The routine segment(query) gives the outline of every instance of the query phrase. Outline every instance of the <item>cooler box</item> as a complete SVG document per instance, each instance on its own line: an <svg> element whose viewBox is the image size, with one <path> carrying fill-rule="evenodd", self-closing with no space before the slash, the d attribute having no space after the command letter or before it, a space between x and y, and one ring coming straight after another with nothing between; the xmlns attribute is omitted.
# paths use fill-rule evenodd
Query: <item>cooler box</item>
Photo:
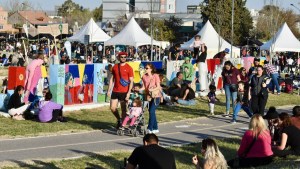
<svg viewBox="0 0 300 169"><path fill-rule="evenodd" d="M26 72L25 74L26 70L25 67L9 67L8 74L8 84L7 89L9 90L13 90L19 85L25 86L25 80Z"/></svg>

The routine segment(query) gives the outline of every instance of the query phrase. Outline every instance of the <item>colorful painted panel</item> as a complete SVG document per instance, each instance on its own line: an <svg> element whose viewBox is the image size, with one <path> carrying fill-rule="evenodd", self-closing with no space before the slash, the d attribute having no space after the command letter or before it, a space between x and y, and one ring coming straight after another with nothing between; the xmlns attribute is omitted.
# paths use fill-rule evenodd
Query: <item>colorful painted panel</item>
<svg viewBox="0 0 300 169"><path fill-rule="evenodd" d="M105 64L94 64L94 81L93 94L94 92L93 102L105 102L105 99L98 100L102 97L101 96L105 95L103 90L104 84L104 79L106 75L106 71L107 71L105 68Z"/></svg>
<svg viewBox="0 0 300 169"><path fill-rule="evenodd" d="M134 83L140 83L141 80L140 67L141 62L137 61L135 62L128 62L128 64L132 67L133 71L134 79Z"/></svg>
<svg viewBox="0 0 300 169"><path fill-rule="evenodd" d="M53 96L52 100L57 103L62 104L64 104L65 82L65 66L63 65L53 65L51 64L49 68L49 80L50 90Z"/></svg>
<svg viewBox="0 0 300 169"><path fill-rule="evenodd" d="M166 78L168 82L172 80L175 76L176 78L176 73L181 70L180 69L181 65L185 62L182 60L179 61L167 61L167 65Z"/></svg>
<svg viewBox="0 0 300 169"><path fill-rule="evenodd" d="M247 71L248 73L248 71L252 65L252 64L254 61L254 57L243 57L243 66Z"/></svg>
<svg viewBox="0 0 300 169"><path fill-rule="evenodd" d="M25 67L12 67L12 66L8 68L8 84L7 89L9 90L13 90L19 85L20 85L24 86L25 84Z"/></svg>

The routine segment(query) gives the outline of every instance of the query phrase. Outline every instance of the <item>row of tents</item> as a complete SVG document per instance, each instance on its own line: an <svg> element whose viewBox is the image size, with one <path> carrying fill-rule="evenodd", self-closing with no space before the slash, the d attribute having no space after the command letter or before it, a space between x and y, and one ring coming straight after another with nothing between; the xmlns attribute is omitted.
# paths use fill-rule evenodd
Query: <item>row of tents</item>
<svg viewBox="0 0 300 169"><path fill-rule="evenodd" d="M128 23L123 29L122 31L112 38L105 33L92 19L77 33L71 37L68 38L69 41L77 41L83 43L88 40L89 43L98 42L104 42L104 46L119 45L127 45L137 47L143 45L147 45L151 44L151 38L147 33L145 33L137 23L133 17L132 17ZM267 50L271 52L282 52L287 51L300 52L300 42L294 35L286 23L284 23L277 33L268 41L261 46L260 47L261 50ZM201 40L205 43L208 49L208 56L212 56L218 52L227 48L231 49L231 44L222 38L216 31L210 22L211 21L207 21L203 28L196 34L201 36ZM190 45L194 42L194 38L193 38L181 45L181 49L191 49ZM232 51L234 57L240 55L240 48L232 46ZM155 45L161 46L161 42L154 40L152 42L154 46ZM85 39L87 34L88 36L89 39Z"/></svg>

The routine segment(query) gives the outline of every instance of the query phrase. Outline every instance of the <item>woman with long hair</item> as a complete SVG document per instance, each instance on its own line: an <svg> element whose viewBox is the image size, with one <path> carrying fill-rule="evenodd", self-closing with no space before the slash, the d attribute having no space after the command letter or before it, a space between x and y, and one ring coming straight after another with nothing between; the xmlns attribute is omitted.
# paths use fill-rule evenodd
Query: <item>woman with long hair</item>
<svg viewBox="0 0 300 169"><path fill-rule="evenodd" d="M23 117L24 112L26 111L30 104L27 104L23 103L21 98L24 93L24 87L21 85L20 85L16 87L13 94L10 97L8 104L8 112L12 117L13 119L20 120L26 120Z"/></svg>
<svg viewBox="0 0 300 169"><path fill-rule="evenodd" d="M281 143L277 146L274 147L274 154L277 156L296 155L300 155L300 131L296 126L292 125L292 122L288 114L289 113L283 113L279 114L279 125L281 133ZM290 150L286 150L286 146L287 147L290 146Z"/></svg>
<svg viewBox="0 0 300 169"><path fill-rule="evenodd" d="M143 76L142 79L143 85L141 89L141 90L145 90L145 93L148 98L147 99L149 102L149 116L148 129L148 133L157 133L159 132L157 123L156 114L156 110L161 100L161 91L160 80L159 75L155 73L157 71L156 70L153 64L149 63L147 63L145 67L146 72ZM152 96L155 95L152 93L157 93L157 95L156 96Z"/></svg>
<svg viewBox="0 0 300 169"><path fill-rule="evenodd" d="M207 138L202 141L202 144L201 153L204 159L201 162L197 156L196 154L192 159L193 164L196 166L196 169L201 169L199 168L208 169L215 169L213 168L220 169L224 169L228 168L227 165L226 161L222 153L220 152L218 147L216 143L213 139Z"/></svg>
<svg viewBox="0 0 300 169"><path fill-rule="evenodd" d="M249 128L245 133L242 139L238 153L237 151L238 158L229 161L228 164L231 167L235 167L239 168L246 167L255 167L263 165L267 165L271 163L273 159L272 157L273 153L271 147L271 138L270 133L266 125L264 120L261 115L257 114L254 114L251 119L249 124Z"/></svg>
<svg viewBox="0 0 300 169"><path fill-rule="evenodd" d="M226 98L226 109L225 116L227 117L229 116L230 106L230 100L231 100L233 110L235 107L235 101L237 98L237 94L238 86L237 84L239 80L240 82L240 74L239 72L233 65L230 61L226 61L224 64L224 69L223 67L222 75L224 87Z"/></svg>

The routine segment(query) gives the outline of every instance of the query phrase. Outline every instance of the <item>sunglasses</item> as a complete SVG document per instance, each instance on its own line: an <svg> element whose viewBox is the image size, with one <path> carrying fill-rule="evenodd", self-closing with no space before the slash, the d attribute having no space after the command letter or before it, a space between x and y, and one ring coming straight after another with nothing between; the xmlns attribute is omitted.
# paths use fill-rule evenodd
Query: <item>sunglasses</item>
<svg viewBox="0 0 300 169"><path fill-rule="evenodd" d="M123 59L127 57L119 57Z"/></svg>

